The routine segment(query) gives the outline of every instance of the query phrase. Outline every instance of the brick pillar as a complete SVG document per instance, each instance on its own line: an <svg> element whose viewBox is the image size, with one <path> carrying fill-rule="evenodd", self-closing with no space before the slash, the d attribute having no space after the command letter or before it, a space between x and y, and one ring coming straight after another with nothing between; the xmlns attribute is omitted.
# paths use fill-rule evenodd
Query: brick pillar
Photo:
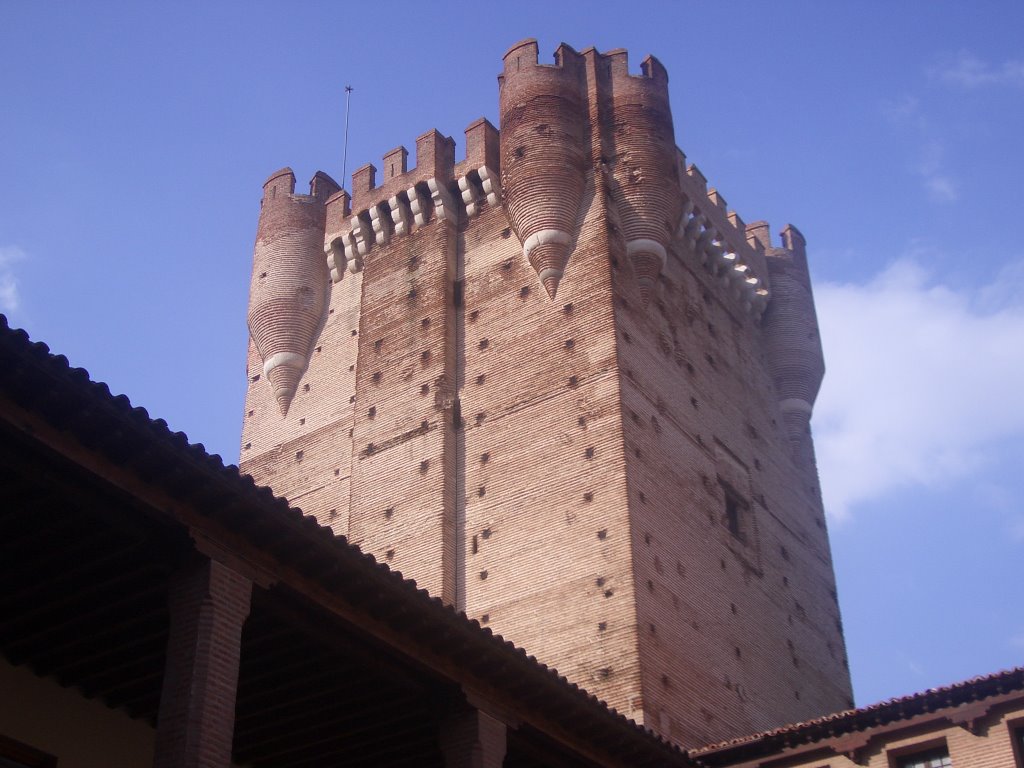
<svg viewBox="0 0 1024 768"><path fill-rule="evenodd" d="M440 745L444 756L445 768L501 768L505 757L507 728L504 723L475 708L461 711L446 718L440 726Z"/></svg>
<svg viewBox="0 0 1024 768"><path fill-rule="evenodd" d="M154 761L155 768L226 768L231 765L232 743L242 627L250 609L251 582L220 563L206 558L185 563L171 577L169 587L170 629L159 710Z"/></svg>

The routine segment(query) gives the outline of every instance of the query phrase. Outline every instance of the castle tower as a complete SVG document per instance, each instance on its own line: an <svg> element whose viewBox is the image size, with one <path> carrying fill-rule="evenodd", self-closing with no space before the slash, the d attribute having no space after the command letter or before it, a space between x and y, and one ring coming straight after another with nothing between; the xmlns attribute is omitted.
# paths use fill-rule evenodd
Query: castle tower
<svg viewBox="0 0 1024 768"><path fill-rule="evenodd" d="M351 197L332 188L321 196L317 258L330 293L317 326L300 295L270 313L255 281L250 311L274 328L302 328L291 347L299 379L287 387L263 380L269 348L261 324L253 324L241 468L419 585L522 647L622 712L682 745L704 744L849 707L850 684L808 419L823 369L802 235L788 226L781 248L772 248L767 224L746 225L675 146L665 69L651 57L632 75L625 53L559 48L553 64L540 63L536 42L528 39L507 51L500 80L501 132L482 119L465 129L465 158L456 163L453 141L432 130L418 137L412 170L403 146L386 153L380 183L371 164L353 174ZM283 285L312 285L314 272L304 259L277 259ZM270 271L263 213L253 275ZM284 414L278 399L290 386L295 394Z"/></svg>

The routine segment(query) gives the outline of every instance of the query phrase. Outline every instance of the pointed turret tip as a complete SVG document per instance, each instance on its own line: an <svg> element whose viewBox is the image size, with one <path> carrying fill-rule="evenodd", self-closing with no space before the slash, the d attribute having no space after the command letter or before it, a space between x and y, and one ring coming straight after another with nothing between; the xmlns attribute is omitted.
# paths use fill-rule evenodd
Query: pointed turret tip
<svg viewBox="0 0 1024 768"><path fill-rule="evenodd" d="M646 307L649 305L651 297L654 291L654 282L651 278L645 277L641 277L637 279L638 289L642 306Z"/></svg>
<svg viewBox="0 0 1024 768"><path fill-rule="evenodd" d="M550 275L542 279L542 283L550 299L554 300L559 283L559 276Z"/></svg>
<svg viewBox="0 0 1024 768"><path fill-rule="evenodd" d="M288 412L293 395L291 392L276 392L276 398L282 417L287 417Z"/></svg>

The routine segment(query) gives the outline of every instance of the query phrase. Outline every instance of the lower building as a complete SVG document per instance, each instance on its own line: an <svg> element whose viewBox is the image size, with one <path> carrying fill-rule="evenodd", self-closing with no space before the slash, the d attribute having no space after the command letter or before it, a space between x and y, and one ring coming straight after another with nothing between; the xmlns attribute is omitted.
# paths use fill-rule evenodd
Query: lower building
<svg viewBox="0 0 1024 768"><path fill-rule="evenodd" d="M0 315L0 690L0 767L51 768L386 766L465 768L613 767L724 768L1024 768L1024 669L1018 669L685 752L637 724L331 532L135 406L16 330Z"/></svg>

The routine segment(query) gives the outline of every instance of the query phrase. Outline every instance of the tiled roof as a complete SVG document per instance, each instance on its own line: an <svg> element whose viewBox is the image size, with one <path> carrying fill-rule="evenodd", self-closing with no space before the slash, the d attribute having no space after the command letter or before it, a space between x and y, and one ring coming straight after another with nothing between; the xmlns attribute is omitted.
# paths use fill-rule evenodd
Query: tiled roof
<svg viewBox="0 0 1024 768"><path fill-rule="evenodd" d="M105 383L92 381L86 370L70 366L66 357L52 354L45 344L31 341L24 331L10 328L6 317L0 314L0 394L143 479L146 483L195 506L203 514L247 537L262 542L273 557L358 604L375 601L374 615L395 617L395 624L410 627L437 652L447 654L481 684L506 692L525 706L583 738L601 751L634 765L694 766L685 752L627 718L522 650L417 586L288 503L197 444L191 444L184 433L171 431L162 419L153 419L144 408L134 407L125 395L113 395Z"/></svg>
<svg viewBox="0 0 1024 768"><path fill-rule="evenodd" d="M914 717L1008 693L1017 692L1024 694L1024 666L1012 669L897 698L890 699L862 708L847 710L813 719L691 750L689 755L709 764L725 765L744 758L776 752L780 750L902 721ZM717 759L709 759L713 754Z"/></svg>

